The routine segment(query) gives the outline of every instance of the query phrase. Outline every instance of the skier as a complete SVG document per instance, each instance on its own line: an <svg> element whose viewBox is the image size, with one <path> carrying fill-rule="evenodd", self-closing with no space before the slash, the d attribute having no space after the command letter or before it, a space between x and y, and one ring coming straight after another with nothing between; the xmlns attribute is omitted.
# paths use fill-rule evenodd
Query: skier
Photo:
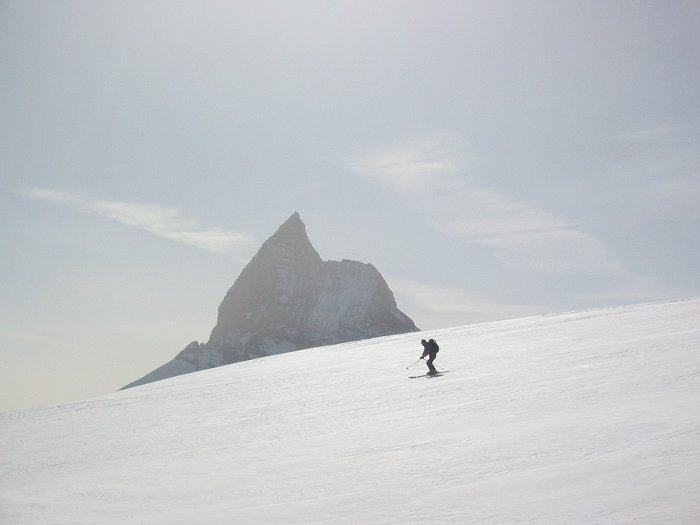
<svg viewBox="0 0 700 525"><path fill-rule="evenodd" d="M435 360L437 352L439 351L439 347L437 343L433 338L428 341L422 339L421 343L424 349L421 359L423 359L427 356L429 356L427 363L429 370L427 373L429 375L434 375L438 373L433 364L434 359Z"/></svg>

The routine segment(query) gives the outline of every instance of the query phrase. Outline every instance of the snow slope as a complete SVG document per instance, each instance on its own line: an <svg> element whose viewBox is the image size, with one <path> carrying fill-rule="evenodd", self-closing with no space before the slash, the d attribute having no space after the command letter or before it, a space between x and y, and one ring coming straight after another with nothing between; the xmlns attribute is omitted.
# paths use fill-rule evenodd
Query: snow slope
<svg viewBox="0 0 700 525"><path fill-rule="evenodd" d="M326 523L343 524L406 523L553 524L700 524L700 300L693 300L536 317L382 338L267 357L177 377L98 398L58 406L0 414L0 522L4 524L191 524ZM422 362L409 371L405 368L420 355L420 338L436 337L442 346L436 363L450 371L441 377L408 379L425 368Z"/></svg>

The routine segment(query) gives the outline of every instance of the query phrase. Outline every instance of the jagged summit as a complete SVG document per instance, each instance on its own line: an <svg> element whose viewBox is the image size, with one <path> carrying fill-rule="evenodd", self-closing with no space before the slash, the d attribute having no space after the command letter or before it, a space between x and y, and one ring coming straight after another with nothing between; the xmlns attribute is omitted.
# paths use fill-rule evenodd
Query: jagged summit
<svg viewBox="0 0 700 525"><path fill-rule="evenodd" d="M126 387L134 386L181 374L259 357L302 349L419 330L412 320L398 309L393 294L377 269L370 264L350 260L323 261L310 242L299 213L295 212L264 243L227 292L218 310L217 322L207 343L192 342L173 360Z"/></svg>
<svg viewBox="0 0 700 525"><path fill-rule="evenodd" d="M282 246L286 246L296 251L305 252L313 252L318 256L309 239L306 231L306 227L301 218L298 212L294 212L261 247L261 252L267 247L272 246L277 247Z"/></svg>
<svg viewBox="0 0 700 525"><path fill-rule="evenodd" d="M261 264L261 260L272 259L275 264L284 262L299 265L316 265L321 263L322 259L309 240L305 226L298 212L294 212L277 230L272 236L265 241L258 252L243 271Z"/></svg>
<svg viewBox="0 0 700 525"><path fill-rule="evenodd" d="M302 221L299 213L295 211L278 229L276 233L269 239L272 239L281 236L288 238L304 237L308 241L305 224Z"/></svg>

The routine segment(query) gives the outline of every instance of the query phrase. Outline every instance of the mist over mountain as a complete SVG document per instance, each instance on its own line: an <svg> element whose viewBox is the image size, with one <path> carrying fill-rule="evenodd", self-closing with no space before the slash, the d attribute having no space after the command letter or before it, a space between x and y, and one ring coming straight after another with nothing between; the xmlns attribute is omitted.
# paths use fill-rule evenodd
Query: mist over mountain
<svg viewBox="0 0 700 525"><path fill-rule="evenodd" d="M171 361L123 388L127 388L174 376L255 358L314 347L341 343L382 336L419 331L413 321L398 308L392 292L378 270L373 265L351 260L324 261L311 244L300 216L296 211L262 246L231 287L219 307L217 323L206 343L192 342Z"/></svg>

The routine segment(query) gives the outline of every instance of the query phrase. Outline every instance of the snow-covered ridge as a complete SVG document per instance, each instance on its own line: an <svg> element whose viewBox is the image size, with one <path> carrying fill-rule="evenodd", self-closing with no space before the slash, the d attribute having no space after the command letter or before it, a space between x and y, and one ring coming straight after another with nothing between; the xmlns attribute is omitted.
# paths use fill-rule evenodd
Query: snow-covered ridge
<svg viewBox="0 0 700 525"><path fill-rule="evenodd" d="M0 413L0 522L16 524L198 524L319 523L352 524L426 523L697 524L700 513L700 299L569 313L384 337L266 357L164 380L102 397L59 406ZM423 362L405 370L420 354L420 338L436 337L441 347L436 364L450 371L441 377L408 379L425 370Z"/></svg>

